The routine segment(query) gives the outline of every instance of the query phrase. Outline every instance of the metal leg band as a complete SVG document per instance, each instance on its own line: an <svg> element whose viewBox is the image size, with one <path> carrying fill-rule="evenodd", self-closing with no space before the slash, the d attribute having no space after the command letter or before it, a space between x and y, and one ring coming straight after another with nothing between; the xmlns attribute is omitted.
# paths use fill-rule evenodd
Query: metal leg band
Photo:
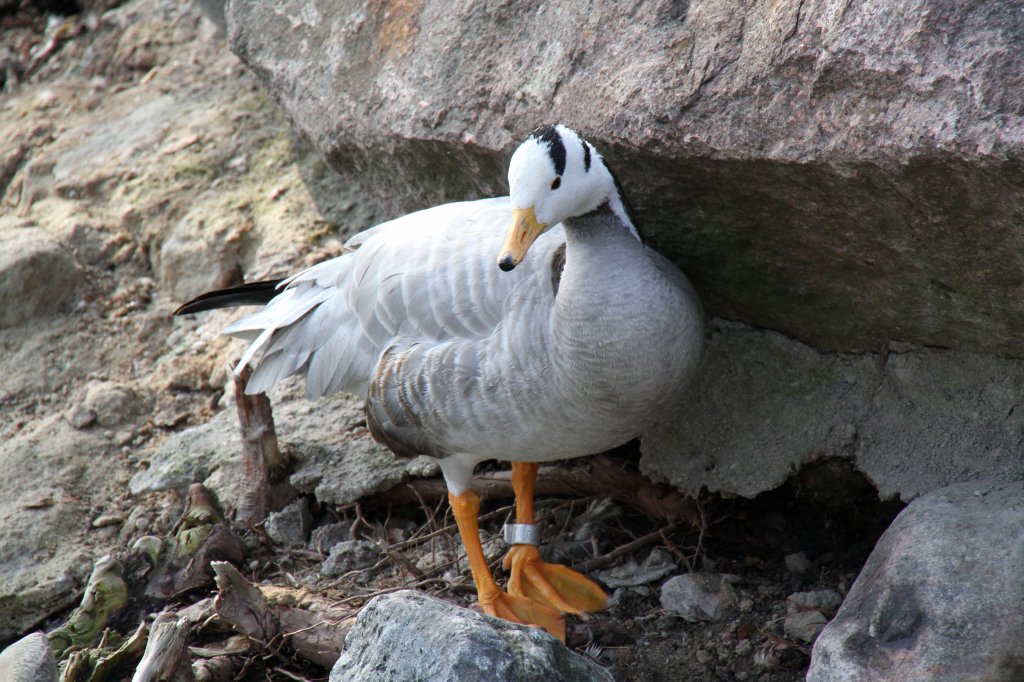
<svg viewBox="0 0 1024 682"><path fill-rule="evenodd" d="M510 545L525 544L538 546L540 539L539 527L535 524L505 524L503 528L505 542Z"/></svg>

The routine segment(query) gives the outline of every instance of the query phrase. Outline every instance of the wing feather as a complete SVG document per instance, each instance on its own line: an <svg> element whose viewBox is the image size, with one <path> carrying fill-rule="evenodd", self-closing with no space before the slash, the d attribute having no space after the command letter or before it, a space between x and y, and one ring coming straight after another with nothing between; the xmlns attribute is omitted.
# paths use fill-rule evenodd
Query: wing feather
<svg viewBox="0 0 1024 682"><path fill-rule="evenodd" d="M448 204L413 213L361 232L345 243L345 254L302 271L282 282L283 291L261 310L240 319L227 328L227 333L255 339L238 367L248 364L255 368L246 392L262 392L291 374L304 371L310 398L342 390L362 393L381 353L397 337L430 343L485 338L499 325L508 295L517 284L549 264L552 252L565 240L559 225L538 239L526 260L510 273L501 272L494 261L511 219L506 197Z"/></svg>

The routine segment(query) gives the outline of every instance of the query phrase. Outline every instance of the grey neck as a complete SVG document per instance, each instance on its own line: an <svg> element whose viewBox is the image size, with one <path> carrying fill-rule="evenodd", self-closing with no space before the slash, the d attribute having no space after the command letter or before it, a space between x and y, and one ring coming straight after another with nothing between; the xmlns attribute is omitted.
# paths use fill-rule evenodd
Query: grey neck
<svg viewBox="0 0 1024 682"><path fill-rule="evenodd" d="M590 235L606 231L621 231L632 235L633 229L628 225L623 223L622 219L612 210L610 203L606 201L594 210L582 215L567 219L563 221L567 234L571 234L577 238L585 238Z"/></svg>

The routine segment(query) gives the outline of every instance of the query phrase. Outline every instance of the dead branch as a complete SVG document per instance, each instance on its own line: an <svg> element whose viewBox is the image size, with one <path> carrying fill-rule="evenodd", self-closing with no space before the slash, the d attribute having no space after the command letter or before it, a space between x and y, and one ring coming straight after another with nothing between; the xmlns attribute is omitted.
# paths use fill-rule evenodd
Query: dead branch
<svg viewBox="0 0 1024 682"><path fill-rule="evenodd" d="M149 639L142 658L132 678L132 682L157 682L165 680L172 682L192 682L195 678L191 668L186 648L190 627L188 621L170 612L163 612L156 618L151 627Z"/></svg>
<svg viewBox="0 0 1024 682"><path fill-rule="evenodd" d="M675 529L678 524L672 522L666 526L638 538L607 553L584 562L573 567L576 570L585 573L601 568L621 557L627 555L640 548L658 541Z"/></svg>
<svg viewBox="0 0 1024 682"><path fill-rule="evenodd" d="M271 473L282 469L284 459L279 449L269 400L265 394L247 395L244 390L252 373L251 367L246 367L234 379L235 398L242 439L242 471L236 521L251 527L264 522L269 508Z"/></svg>
<svg viewBox="0 0 1024 682"><path fill-rule="evenodd" d="M670 486L654 482L638 473L624 469L607 456L599 455L590 459L588 465L575 467L545 466L540 469L535 492L539 496L577 496L606 495L638 509L650 518L667 521L680 521L694 525L700 524L700 516L694 503ZM442 478L410 480L374 497L381 501L395 504L420 505L426 500L435 500L447 497L447 488ZM474 489L485 499L508 499L514 497L509 470L479 476L474 479Z"/></svg>
<svg viewBox="0 0 1024 682"><path fill-rule="evenodd" d="M331 604L318 595L300 589L276 586L258 587L249 582L229 563L213 562L219 592L214 605L220 617L233 625L235 629L276 654L275 646L289 645L299 657L330 669L340 655L347 634L355 620L356 609L349 607Z"/></svg>

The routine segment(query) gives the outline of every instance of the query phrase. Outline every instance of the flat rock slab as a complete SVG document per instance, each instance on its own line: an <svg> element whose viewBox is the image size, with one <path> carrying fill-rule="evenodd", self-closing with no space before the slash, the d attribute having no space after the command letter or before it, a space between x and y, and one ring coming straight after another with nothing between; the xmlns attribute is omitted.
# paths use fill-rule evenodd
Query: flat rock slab
<svg viewBox="0 0 1024 682"><path fill-rule="evenodd" d="M109 444L95 434L76 430L56 415L39 422L0 443L0 459L5 471L0 502L0 641L25 633L47 617L77 603L97 552L112 551L119 544L116 537L92 526L94 512L84 500L107 487L117 485L120 465Z"/></svg>
<svg viewBox="0 0 1024 682"><path fill-rule="evenodd" d="M314 494L324 504L345 504L394 486L409 476L429 476L438 473L437 465L430 458L419 458L409 461L399 459L367 435L354 433L363 418L362 400L347 394L338 394L313 402L304 399L299 379L293 379L269 392L278 436L283 449L293 456L291 483L301 492ZM168 489L186 490L192 482L203 482L226 505L233 508L236 504L241 470L239 426L234 408L227 408L206 423L174 434L152 453L150 467L134 475L128 487L136 495Z"/></svg>
<svg viewBox="0 0 1024 682"><path fill-rule="evenodd" d="M541 630L494 618L412 591L401 591L375 598L364 607L346 639L345 649L331 672L330 682L411 682L416 679L437 682L552 682L612 682L612 676L597 664L569 650L557 640Z"/></svg>
<svg viewBox="0 0 1024 682"><path fill-rule="evenodd" d="M642 440L641 470L695 496L703 488L751 497L781 485L794 471L811 462L829 457L847 458L872 481L883 498L896 497L908 500L946 485L983 478L1006 481L1024 480L1024 458L1017 456L1024 431L1024 411L1018 409L1024 377L1023 361L976 354L893 345L891 352L858 354L821 353L781 334L721 320L712 320L704 356L694 381L672 418Z"/></svg>
<svg viewBox="0 0 1024 682"><path fill-rule="evenodd" d="M1024 679L1024 655L1019 644L1024 622L1024 483L994 485L979 483L952 486L923 496L905 509L883 535L833 621L820 633L813 650L807 682L944 682L950 680L985 680L989 682L1014 682Z"/></svg>

